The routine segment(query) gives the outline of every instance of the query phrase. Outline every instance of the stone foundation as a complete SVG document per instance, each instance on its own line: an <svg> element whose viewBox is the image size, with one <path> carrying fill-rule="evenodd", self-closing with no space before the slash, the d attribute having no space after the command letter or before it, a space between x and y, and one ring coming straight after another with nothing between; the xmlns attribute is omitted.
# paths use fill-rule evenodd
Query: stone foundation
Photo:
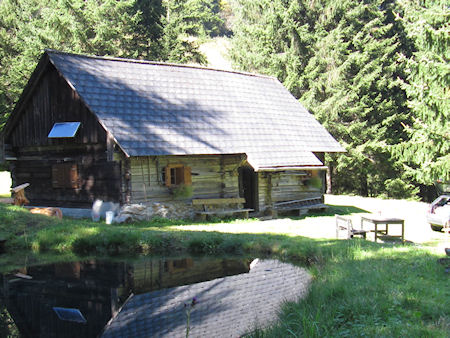
<svg viewBox="0 0 450 338"><path fill-rule="evenodd" d="M151 205L137 204L126 205L121 208L117 216L115 217L114 222L118 223L140 221L148 221L154 218L179 219L194 219L194 211L190 203L181 202L177 202L152 203Z"/></svg>

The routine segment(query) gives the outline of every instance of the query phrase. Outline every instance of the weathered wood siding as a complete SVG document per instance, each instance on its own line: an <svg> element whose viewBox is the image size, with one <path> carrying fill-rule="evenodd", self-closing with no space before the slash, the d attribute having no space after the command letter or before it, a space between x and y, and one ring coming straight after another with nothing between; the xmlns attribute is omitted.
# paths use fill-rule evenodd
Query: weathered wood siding
<svg viewBox="0 0 450 338"><path fill-rule="evenodd" d="M54 67L50 65L41 78L38 85L34 89L29 99L24 105L19 113L20 117L14 127L6 143L11 144L13 148L22 147L50 146L99 144L106 145L106 132L97 121L97 118L88 109L75 91L72 90L65 80L58 73ZM69 122L74 121L81 122L81 126L74 138L66 139L49 139L47 136L55 122Z"/></svg>
<svg viewBox="0 0 450 338"><path fill-rule="evenodd" d="M27 182L31 184L26 190L26 195L32 205L63 206L75 206L84 207L91 206L95 199L118 202L120 201L120 165L117 163L110 163L104 162L84 164L82 158L78 158L71 162L64 162L76 164L78 175L78 188L54 188L52 182L52 166L58 162L55 160L19 160L13 166L12 174L13 178L13 186Z"/></svg>
<svg viewBox="0 0 450 338"><path fill-rule="evenodd" d="M131 203L145 203L169 201L173 200L173 196L162 178L162 171L168 164L181 164L191 168L192 178L192 198L208 198L231 197L239 197L239 191L238 168L241 161L241 156L227 155L203 156L199 155L197 156L168 156L146 157L138 157L130 158L131 188Z"/></svg>
<svg viewBox="0 0 450 338"><path fill-rule="evenodd" d="M151 292L159 289L175 287L181 285L187 285L241 273L247 273L249 269L250 260L235 260L216 258L218 259L194 260L191 258L182 258L178 259L144 260L132 263L133 271L132 275L133 281L134 292L139 293Z"/></svg>
<svg viewBox="0 0 450 338"><path fill-rule="evenodd" d="M262 211L267 208L272 206L274 203L293 200L298 200L310 198L317 198L322 197L323 193L322 188L313 187L307 184L307 180L312 176L304 176L303 173L321 177L320 172L288 171L284 172L258 172L259 198L259 210Z"/></svg>
<svg viewBox="0 0 450 338"><path fill-rule="evenodd" d="M53 66L49 65L18 111L17 118L5 142L17 160L11 162L12 177L14 186L27 182L31 184L26 190L26 195L32 205L79 206L88 206L97 198L105 200L119 202L121 198L121 162L108 162L106 140L108 135L96 118L85 105L78 95L59 74ZM69 163L77 166L79 183L77 188L54 188L52 184L52 166L58 163ZM75 137L71 138L49 139L48 134L55 122L82 122Z"/></svg>

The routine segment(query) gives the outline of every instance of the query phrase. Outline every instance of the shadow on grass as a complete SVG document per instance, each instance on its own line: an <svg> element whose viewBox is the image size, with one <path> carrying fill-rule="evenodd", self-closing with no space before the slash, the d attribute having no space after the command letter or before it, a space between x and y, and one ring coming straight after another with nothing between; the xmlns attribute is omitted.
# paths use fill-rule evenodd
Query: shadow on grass
<svg viewBox="0 0 450 338"><path fill-rule="evenodd" d="M330 207L323 213L321 213L325 216L332 216L336 214L339 215L348 215L356 213L369 213L369 211L352 206L331 205L327 205Z"/></svg>
<svg viewBox="0 0 450 338"><path fill-rule="evenodd" d="M335 246L342 247L342 241L329 240L325 242L313 239L285 235L240 233L236 234L207 231L184 231L183 228L171 229L170 226L195 225L240 222L244 233L246 221L250 223L254 220L238 220L234 219L197 222L182 220L155 219L149 222L142 222L133 224L107 225L102 222L93 222L89 220L61 219L51 218L41 215L33 215L22 208L0 205L0 235L8 240L6 246L6 251L13 255L17 253L62 254L109 256L147 254L204 254L208 255L229 254L243 254L276 255L280 258L298 261L301 264L309 265L325 261L328 255L333 255L331 247ZM365 211L354 207L344 206L331 206L329 212L320 214L314 217L332 216L337 213L345 215L352 213ZM362 245L367 246L373 245L368 243Z"/></svg>
<svg viewBox="0 0 450 338"><path fill-rule="evenodd" d="M307 218L323 217L339 215L346 216L353 214L360 213L370 213L369 211L352 206L330 205L326 205L329 207L324 210L311 210L306 214L299 216L293 214L299 211L294 211L289 214L289 212L283 213L279 217L286 217L290 218L294 220L301 220Z"/></svg>
<svg viewBox="0 0 450 338"><path fill-rule="evenodd" d="M224 223L232 223L237 221L242 222L250 222L256 220L251 218L247 219L240 219L232 217L224 217L222 218L212 217L205 221L199 220L177 219L169 219L156 217L148 221L144 221L129 223L128 225L132 227L145 228L153 227L160 228L168 227L172 226L195 225L217 224ZM126 223L121 225L127 225Z"/></svg>

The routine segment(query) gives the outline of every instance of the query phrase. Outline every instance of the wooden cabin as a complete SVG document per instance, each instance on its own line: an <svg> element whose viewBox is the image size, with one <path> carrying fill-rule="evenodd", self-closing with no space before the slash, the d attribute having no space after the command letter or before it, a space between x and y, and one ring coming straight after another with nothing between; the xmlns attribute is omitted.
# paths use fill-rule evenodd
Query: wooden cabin
<svg viewBox="0 0 450 338"><path fill-rule="evenodd" d="M39 62L3 131L3 155L10 165L14 187L28 181L27 196L32 205L78 207L90 207L96 199L124 204L181 201L188 203L193 199L245 197L245 207L261 212L296 201L323 198L323 153L328 152L342 152L342 148L305 108L289 93L277 79L265 76L197 67L124 59L78 55L46 50Z"/></svg>

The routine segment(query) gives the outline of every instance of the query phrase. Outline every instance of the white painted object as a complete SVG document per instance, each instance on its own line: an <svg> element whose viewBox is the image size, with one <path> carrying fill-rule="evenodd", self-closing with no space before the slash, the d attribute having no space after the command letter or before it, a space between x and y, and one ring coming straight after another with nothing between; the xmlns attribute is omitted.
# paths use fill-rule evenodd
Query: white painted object
<svg viewBox="0 0 450 338"><path fill-rule="evenodd" d="M114 212L112 211L106 211L106 215L105 220L106 220L106 224L112 224L112 223L114 216Z"/></svg>

